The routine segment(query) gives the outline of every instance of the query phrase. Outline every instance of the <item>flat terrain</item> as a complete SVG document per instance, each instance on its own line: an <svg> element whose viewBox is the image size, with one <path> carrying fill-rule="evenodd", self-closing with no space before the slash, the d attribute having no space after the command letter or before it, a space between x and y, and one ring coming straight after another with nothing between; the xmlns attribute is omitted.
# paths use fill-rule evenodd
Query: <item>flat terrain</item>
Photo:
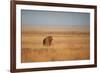
<svg viewBox="0 0 100 73"><path fill-rule="evenodd" d="M38 62L53 61L63 61L67 60L65 61L70 60L85 60L90 58L90 48L89 43L90 45L89 33L84 33L80 32L82 33L78 32L80 33L75 32L71 33L69 32L65 32L51 33L53 32L49 33L41 32L42 33L32 32L32 30L30 34L30 32L25 33L27 32L22 31L22 40L21 44L22 42L21 55L21 62L25 63L26 62ZM53 40L51 46L43 46L43 39L47 36L52 36L53 38Z"/></svg>

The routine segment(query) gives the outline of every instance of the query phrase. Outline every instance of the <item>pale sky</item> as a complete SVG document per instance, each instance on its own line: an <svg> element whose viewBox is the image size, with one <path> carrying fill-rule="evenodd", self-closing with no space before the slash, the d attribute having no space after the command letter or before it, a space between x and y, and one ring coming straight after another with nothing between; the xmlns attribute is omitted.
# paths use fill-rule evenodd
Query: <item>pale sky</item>
<svg viewBox="0 0 100 73"><path fill-rule="evenodd" d="M74 28L75 27L85 28L89 29L90 27L90 14L89 13L85 13L73 12L63 12L51 11L47 11L33 10L21 10L21 20L22 26L27 26L31 27L29 26L33 27L37 26L42 27L54 27L52 28L57 27L55 28L60 27L65 27L63 28L67 27L65 28L72 27Z"/></svg>

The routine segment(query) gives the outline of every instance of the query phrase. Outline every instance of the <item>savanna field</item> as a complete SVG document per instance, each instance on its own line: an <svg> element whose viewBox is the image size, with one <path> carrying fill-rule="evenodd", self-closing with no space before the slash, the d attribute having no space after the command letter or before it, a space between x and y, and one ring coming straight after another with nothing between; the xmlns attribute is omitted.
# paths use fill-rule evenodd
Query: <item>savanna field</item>
<svg viewBox="0 0 100 73"><path fill-rule="evenodd" d="M21 48L22 46L21 51L21 61L22 63L31 62L40 62L55 61L61 61L76 60L86 60L90 58L90 45L89 47L90 42L89 33L85 32L34 32L30 31L32 32L27 31L26 33L26 31L22 31L22 37L21 42L22 44ZM51 45L52 46L43 46L43 39L47 36L52 36L53 38Z"/></svg>

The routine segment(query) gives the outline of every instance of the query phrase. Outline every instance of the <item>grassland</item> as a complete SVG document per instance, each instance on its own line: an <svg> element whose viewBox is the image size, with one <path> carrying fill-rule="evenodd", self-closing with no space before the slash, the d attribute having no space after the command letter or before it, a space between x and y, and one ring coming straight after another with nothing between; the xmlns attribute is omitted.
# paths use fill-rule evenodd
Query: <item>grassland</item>
<svg viewBox="0 0 100 73"><path fill-rule="evenodd" d="M85 60L90 58L90 48L89 43L90 45L89 33L83 32L48 32L50 33L46 32L34 32L30 31L32 32L27 31L26 33L26 31L22 31L22 40L21 44L22 42L21 55L21 61L22 63L29 62L39 62L54 61L63 61L67 60L65 61L70 60ZM53 37L53 40L51 46L43 46L43 40L46 36L50 36L49 35Z"/></svg>

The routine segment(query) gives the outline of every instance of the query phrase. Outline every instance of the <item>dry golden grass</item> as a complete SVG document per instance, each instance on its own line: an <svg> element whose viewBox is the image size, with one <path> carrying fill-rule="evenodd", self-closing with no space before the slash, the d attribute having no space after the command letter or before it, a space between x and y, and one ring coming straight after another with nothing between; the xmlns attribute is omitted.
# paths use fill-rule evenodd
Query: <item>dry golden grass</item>
<svg viewBox="0 0 100 73"><path fill-rule="evenodd" d="M73 34L72 35L70 34L71 35L65 34L61 35L55 34L41 34L43 35L39 34L26 34L22 32L22 42L21 57L21 62L25 63L26 62L38 62L53 61L62 61L67 60L65 61L70 60L82 60L89 59L90 57L90 45L89 47L90 42L89 38L89 34L82 34L84 35L80 34L82 35L75 34L77 35ZM53 37L52 45L48 47L44 46L43 45L43 40L46 36L50 36L48 35L52 35Z"/></svg>

